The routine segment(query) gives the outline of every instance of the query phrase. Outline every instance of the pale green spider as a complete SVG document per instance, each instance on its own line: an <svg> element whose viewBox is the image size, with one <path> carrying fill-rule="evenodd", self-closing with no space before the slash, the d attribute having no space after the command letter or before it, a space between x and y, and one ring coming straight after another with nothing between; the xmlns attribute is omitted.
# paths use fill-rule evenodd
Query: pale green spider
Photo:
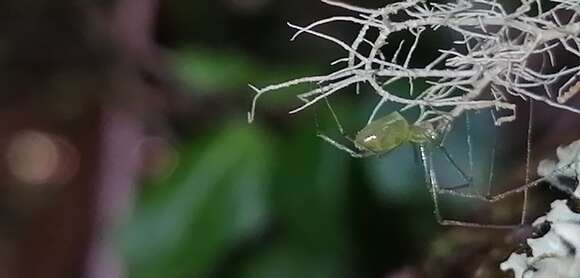
<svg viewBox="0 0 580 278"><path fill-rule="evenodd" d="M317 135L338 148L347 152L352 156L358 158L387 153L405 143L424 144L428 144L437 141L438 137L433 127L427 124L421 125L411 125L400 113L395 111L372 121L357 133L354 139L350 139L358 150L356 151L342 145L322 134ZM340 132L344 133L340 124L338 124Z"/></svg>
<svg viewBox="0 0 580 278"><path fill-rule="evenodd" d="M395 111L370 122L362 129L358 131L354 139L350 139L358 150L351 149L320 133L317 136L335 147L348 153L352 156L358 158L384 154L393 150L406 143L412 143L417 147L425 174L426 181L434 206L434 214L438 223L445 226L456 226L490 228L514 228L524 224L525 216L518 225L496 225L443 219L440 211L438 195L443 194L479 200L492 203L517 193L522 193L544 181L547 177L540 178L513 189L498 194L486 196L479 194L464 193L456 190L459 188L470 185L473 181L459 166L443 146L444 134L449 130L449 126L438 132L431 124L410 124L399 112ZM433 165L433 150L440 149L446 158L463 178L466 184L445 188L439 186ZM339 121L331 107L329 107L341 133L345 134ZM525 203L521 214L525 215Z"/></svg>

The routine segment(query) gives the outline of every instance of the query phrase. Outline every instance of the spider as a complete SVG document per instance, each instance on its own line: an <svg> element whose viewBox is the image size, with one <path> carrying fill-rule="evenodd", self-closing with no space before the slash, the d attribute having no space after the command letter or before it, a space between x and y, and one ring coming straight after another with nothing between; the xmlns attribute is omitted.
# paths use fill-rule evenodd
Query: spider
<svg viewBox="0 0 580 278"><path fill-rule="evenodd" d="M433 202L435 219L438 223L444 226L456 226L486 228L514 228L525 224L525 217L521 216L522 221L516 225L495 225L444 219L439 208L439 195L442 194L478 200L493 203L515 194L525 192L548 178L548 176L534 180L516 188L493 195L474 194L457 191L458 188L472 185L472 178L468 176L454 160L443 145L444 138L449 129L450 124L445 128L437 130L430 123L410 124L399 112L395 111L369 122L365 127L358 131L354 139L347 138L352 142L356 149L356 151L338 142L319 132L317 136L339 149L346 152L356 158L360 158L385 154L407 143L414 144L418 150L427 185ZM437 180L433 163L433 150L441 150L447 159L467 183L450 187L441 187ZM339 121L331 107L329 107L341 133L345 134ZM525 199L522 215L525 215Z"/></svg>

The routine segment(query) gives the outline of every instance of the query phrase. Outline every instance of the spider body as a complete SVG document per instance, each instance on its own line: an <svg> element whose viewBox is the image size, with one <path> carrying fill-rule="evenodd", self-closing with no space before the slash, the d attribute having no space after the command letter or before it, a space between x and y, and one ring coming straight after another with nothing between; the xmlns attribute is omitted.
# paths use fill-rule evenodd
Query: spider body
<svg viewBox="0 0 580 278"><path fill-rule="evenodd" d="M422 126L410 124L399 112L395 111L388 114L371 122L357 133L354 142L355 147L360 150L377 154L381 154L389 152L406 143L424 144L433 143L438 138L432 127L425 125Z"/></svg>

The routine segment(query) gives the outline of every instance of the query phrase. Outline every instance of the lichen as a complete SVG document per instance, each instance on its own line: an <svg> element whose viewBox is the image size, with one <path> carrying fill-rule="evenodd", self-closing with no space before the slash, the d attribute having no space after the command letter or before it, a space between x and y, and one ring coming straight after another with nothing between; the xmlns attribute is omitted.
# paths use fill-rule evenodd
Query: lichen
<svg viewBox="0 0 580 278"><path fill-rule="evenodd" d="M504 271L513 271L516 278L567 278L580 277L580 229L580 213L573 211L570 205L580 200L580 187L578 183L580 168L580 139L566 146L562 146L557 149L557 155L558 161L544 160L538 165L538 173L546 178L553 186L571 194L569 200L556 200L552 202L550 211L544 216L538 218L532 225L537 228L547 225L550 229L541 237L528 239L527 244L531 250L531 254L513 253L499 267ZM562 180L570 180L576 182L565 184Z"/></svg>

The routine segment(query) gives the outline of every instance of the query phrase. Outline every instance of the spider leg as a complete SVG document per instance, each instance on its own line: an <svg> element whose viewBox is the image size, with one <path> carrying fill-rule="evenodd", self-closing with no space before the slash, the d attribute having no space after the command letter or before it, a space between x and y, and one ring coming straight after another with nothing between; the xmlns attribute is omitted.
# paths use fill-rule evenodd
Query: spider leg
<svg viewBox="0 0 580 278"><path fill-rule="evenodd" d="M472 199L476 199L482 201L492 203L502 200L515 194L524 192L534 187L539 185L541 182L546 181L548 177L542 177L513 189L492 195L487 195L467 193L459 192L451 189L447 189L439 188L438 193L443 194L460 197Z"/></svg>
<svg viewBox="0 0 580 278"><path fill-rule="evenodd" d="M480 200L486 202L493 203L504 199L510 197L515 194L524 192L532 188L537 186L543 182L556 178L563 173L562 170L567 167L572 167L580 161L575 161L563 166L558 169L554 170L552 174L539 178L527 183L506 191L492 195L471 194L467 193L457 192L457 191L439 188L437 193L467 198ZM570 190L564 190L559 186L556 185L555 188L561 190L565 193L574 193Z"/></svg>
<svg viewBox="0 0 580 278"><path fill-rule="evenodd" d="M458 189L468 187L472 185L473 183L473 178L465 173L463 170L453 158L446 148L442 145L439 145L437 149L441 150L447 160L452 164L454 169L459 173L465 182L465 183L448 187L444 187L444 189Z"/></svg>
<svg viewBox="0 0 580 278"><path fill-rule="evenodd" d="M465 182L465 183L448 187L443 187L446 189L458 189L468 187L473 184L473 178L466 173L453 158L447 149L444 145L446 139L452 127L447 127L443 133L442 138L438 143L436 147L444 154L445 158L453 167L462 178ZM470 152L471 154L471 149Z"/></svg>
<svg viewBox="0 0 580 278"><path fill-rule="evenodd" d="M339 119L337 114L332 107L329 100L325 96L324 101L325 99L325 103L331 114L333 119L334 120L341 135L354 144L355 142L355 140L349 135L345 132L343 127Z"/></svg>
<svg viewBox="0 0 580 278"><path fill-rule="evenodd" d="M319 133L316 135L328 143L332 145L338 149L346 152L353 157L358 158L362 158L371 156L375 155L375 153L369 152L362 152L354 150L342 144L341 144L325 135L321 133Z"/></svg>
<svg viewBox="0 0 580 278"><path fill-rule="evenodd" d="M340 133L348 139L352 141L346 134L342 125L336 113L332 107L327 97L324 98L325 103L331 114L338 128Z"/></svg>
<svg viewBox="0 0 580 278"><path fill-rule="evenodd" d="M444 219L441 213L439 205L439 194L446 191L456 192L452 190L444 189L439 188L439 184L438 184L434 169L432 166L432 157L427 151L425 146L419 144L419 149L424 170L425 170L425 175L426 183L428 187L433 202L434 210L433 212L437 222L441 225L446 226L472 227L479 228L507 229L511 229L522 226L520 224L516 225L504 225L484 224L480 223L463 221Z"/></svg>
<svg viewBox="0 0 580 278"><path fill-rule="evenodd" d="M491 183L492 175L489 179L490 183L486 195L478 194L473 194L460 192L453 190L456 188L439 188L439 193L454 196L479 200L484 202L493 203L502 200L515 194L522 193L523 197L522 207L520 221L521 226L526 222L527 214L528 190L538 185L542 182L548 180L552 175L540 178L530 181L529 176L529 172L531 157L531 150L532 144L531 140L532 136L532 127L533 108L531 100L530 103L529 120L528 124L526 148L526 169L525 182L524 184L513 189L502 192L492 195L490 195L489 190L491 187ZM493 170L493 163L490 167L490 175ZM573 164L574 162L561 168L562 169ZM494 159L494 153L492 153L492 159ZM558 170L556 170L554 174L557 174ZM570 193L569 191L563 190L565 192Z"/></svg>
<svg viewBox="0 0 580 278"><path fill-rule="evenodd" d="M362 151L355 150L346 146L327 136L320 132L318 128L318 123L317 125L317 136L338 149L347 152L351 156L357 158L362 158L372 156L376 153L366 151ZM343 136L354 144L354 139L347 135L344 130L336 113L330 104L327 98L324 98L326 105L331 113L332 117L336 124L338 129L342 136Z"/></svg>
<svg viewBox="0 0 580 278"><path fill-rule="evenodd" d="M530 174L529 173L531 160L532 150L532 143L533 121L533 100L529 99L529 112L528 125L526 143L526 147L525 174L525 183L529 183L529 178ZM528 190L526 189L523 193L523 197L521 217L521 224L525 223L527 216Z"/></svg>

